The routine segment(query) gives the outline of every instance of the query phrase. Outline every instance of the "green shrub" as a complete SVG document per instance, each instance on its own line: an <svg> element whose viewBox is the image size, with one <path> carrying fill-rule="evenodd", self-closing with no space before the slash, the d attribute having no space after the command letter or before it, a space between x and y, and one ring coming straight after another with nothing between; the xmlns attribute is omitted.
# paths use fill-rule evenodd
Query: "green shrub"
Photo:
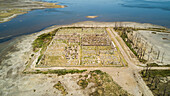
<svg viewBox="0 0 170 96"><path fill-rule="evenodd" d="M152 67L170 67L170 65L159 65L156 63L151 63L147 64L147 66Z"/></svg>
<svg viewBox="0 0 170 96"><path fill-rule="evenodd" d="M33 55L35 54L31 54L31 57L35 56Z"/></svg>
<svg viewBox="0 0 170 96"><path fill-rule="evenodd" d="M144 59L139 59L140 62L145 63L148 61Z"/></svg>
<svg viewBox="0 0 170 96"><path fill-rule="evenodd" d="M53 86L55 88L59 90L59 92L60 90L63 95L64 96L67 94L68 94L68 93L60 81L58 81L58 83Z"/></svg>
<svg viewBox="0 0 170 96"><path fill-rule="evenodd" d="M45 33L39 36L38 37L33 43L32 46L33 44L33 51L36 52L37 52L39 48L45 47L49 44L56 32L57 31L53 31L49 33Z"/></svg>
<svg viewBox="0 0 170 96"><path fill-rule="evenodd" d="M87 87L88 85L88 84L87 80L84 80L82 79L78 81L77 84L83 88L83 89Z"/></svg>
<svg viewBox="0 0 170 96"><path fill-rule="evenodd" d="M35 63L38 64L41 59L43 55L41 54L38 58L37 62Z"/></svg>
<svg viewBox="0 0 170 96"><path fill-rule="evenodd" d="M39 74L56 74L60 76L61 75L65 75L71 73L71 74L78 73L82 73L88 70L84 70L72 69L67 70L65 69L60 69L58 70L52 70L42 71L38 70L31 72L25 72L26 75L26 73Z"/></svg>
<svg viewBox="0 0 170 96"><path fill-rule="evenodd" d="M159 76L159 77L163 77L170 76L170 71L168 70L149 70L150 74L150 77ZM144 71L146 70L143 70L142 69L141 74L146 72Z"/></svg>
<svg viewBox="0 0 170 96"><path fill-rule="evenodd" d="M134 54L135 56L139 56L138 55L134 49L133 49L131 45L133 42L130 40L126 41L125 39L127 38L128 40L127 34L125 33L121 35L121 37L125 43ZM139 59L140 62L145 63L148 61L144 59ZM137 48L137 47L136 46L136 48Z"/></svg>
<svg viewBox="0 0 170 96"><path fill-rule="evenodd" d="M97 74L99 74L104 73L100 70L93 70L95 71L90 71L90 73L94 73L93 72Z"/></svg>

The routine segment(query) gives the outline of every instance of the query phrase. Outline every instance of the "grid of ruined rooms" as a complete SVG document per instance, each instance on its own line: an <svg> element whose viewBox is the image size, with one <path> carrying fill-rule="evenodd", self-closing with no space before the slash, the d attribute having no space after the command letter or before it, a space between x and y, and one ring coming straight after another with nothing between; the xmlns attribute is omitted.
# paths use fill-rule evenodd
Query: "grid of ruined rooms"
<svg viewBox="0 0 170 96"><path fill-rule="evenodd" d="M64 28L66 29L61 29L57 31L51 43L48 47L39 65L40 66L50 67L69 66L121 66L120 59L118 54L114 47L113 48L112 42L109 38L104 28Z"/></svg>

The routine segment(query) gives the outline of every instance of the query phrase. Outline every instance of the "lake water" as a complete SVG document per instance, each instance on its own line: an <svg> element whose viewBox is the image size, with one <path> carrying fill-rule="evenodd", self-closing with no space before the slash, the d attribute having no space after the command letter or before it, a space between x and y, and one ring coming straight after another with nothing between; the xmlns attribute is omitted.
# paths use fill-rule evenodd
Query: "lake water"
<svg viewBox="0 0 170 96"><path fill-rule="evenodd" d="M15 37L16 37L37 32L45 28L50 26L55 25L69 24L81 21L104 21L108 22L119 21L128 21L146 23L150 23L164 26L170 28L170 0L44 0L42 1L54 2L58 2L62 5L66 5L69 7L63 8L45 9L39 10L35 10L31 11L27 14L20 15L8 22L2 23L0 25L0 43L7 41ZM89 15L96 15L100 17L93 19L89 19L84 16L88 16Z"/></svg>

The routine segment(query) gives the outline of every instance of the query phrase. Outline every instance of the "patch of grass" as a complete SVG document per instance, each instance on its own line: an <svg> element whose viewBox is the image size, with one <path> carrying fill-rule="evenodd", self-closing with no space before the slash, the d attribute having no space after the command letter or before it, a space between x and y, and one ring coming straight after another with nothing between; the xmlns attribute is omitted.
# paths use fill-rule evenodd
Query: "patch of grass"
<svg viewBox="0 0 170 96"><path fill-rule="evenodd" d="M87 78L89 76L87 75L83 76Z"/></svg>
<svg viewBox="0 0 170 96"><path fill-rule="evenodd" d="M167 29L165 28L133 28L134 31L143 30L155 31L160 32L166 32Z"/></svg>
<svg viewBox="0 0 170 96"><path fill-rule="evenodd" d="M78 73L82 73L88 70L84 70L72 69L67 69L69 70L64 69L60 69L58 70L51 70L43 71L37 70L30 72L23 72L26 74L57 74L58 76L62 75L71 74Z"/></svg>
<svg viewBox="0 0 170 96"><path fill-rule="evenodd" d="M58 5L55 3L42 2L38 2L40 3L44 4L42 5L48 8L63 8L67 6L62 5Z"/></svg>
<svg viewBox="0 0 170 96"><path fill-rule="evenodd" d="M5 19L0 18L0 21L3 21Z"/></svg>
<svg viewBox="0 0 170 96"><path fill-rule="evenodd" d="M170 87L170 80L168 80L168 78L170 75L170 70L151 70L145 71L147 70L143 70L142 69L141 74L143 78L143 79L148 87L149 87L152 92L154 96L169 96L170 89L169 85Z"/></svg>
<svg viewBox="0 0 170 96"><path fill-rule="evenodd" d="M88 86L88 83L86 79L85 80L83 79L80 80L76 83L84 89Z"/></svg>
<svg viewBox="0 0 170 96"><path fill-rule="evenodd" d="M94 86L91 87L96 87L96 90L88 95L93 96L132 96L129 94L121 88L118 84L114 82L111 76L110 76L105 72L103 72L99 70L93 70L95 71L90 71L89 74L90 74L90 78L89 78L86 80L90 83L94 83Z"/></svg>
<svg viewBox="0 0 170 96"><path fill-rule="evenodd" d="M59 80L58 83L53 86L55 88L59 90L60 92L61 90L61 92L64 96L68 94L68 93L64 87L63 85L62 87L62 84Z"/></svg>
<svg viewBox="0 0 170 96"><path fill-rule="evenodd" d="M107 73L100 71L102 70L93 70L95 71L90 71L90 73L95 73L100 75L105 74Z"/></svg>
<svg viewBox="0 0 170 96"><path fill-rule="evenodd" d="M31 54L31 57L35 56L33 55L35 54Z"/></svg>
<svg viewBox="0 0 170 96"><path fill-rule="evenodd" d="M38 58L37 62L35 63L38 64L41 59L43 55L41 54Z"/></svg>
<svg viewBox="0 0 170 96"><path fill-rule="evenodd" d="M104 89L102 88L98 88L100 89L95 90L95 92L91 93L90 96L104 96Z"/></svg>
<svg viewBox="0 0 170 96"><path fill-rule="evenodd" d="M11 10L6 10L6 12L1 12L0 14L0 18L4 18L9 17L15 14L23 14L27 12L28 11L30 10L27 9L9 9Z"/></svg>
<svg viewBox="0 0 170 96"><path fill-rule="evenodd" d="M145 63L148 61L144 59L139 59L140 62Z"/></svg>
<svg viewBox="0 0 170 96"><path fill-rule="evenodd" d="M168 38L161 38L164 40L168 40Z"/></svg>
<svg viewBox="0 0 170 96"><path fill-rule="evenodd" d="M52 39L56 32L57 31L52 31L54 32L46 33L45 33L39 36L38 37L33 43L32 46L33 44L33 51L36 52L41 48L44 49L49 45Z"/></svg>
<svg viewBox="0 0 170 96"><path fill-rule="evenodd" d="M156 76L164 77L169 76L170 76L170 70L151 70L148 72L152 73L150 75L151 77ZM144 73L144 70L143 71Z"/></svg>
<svg viewBox="0 0 170 96"><path fill-rule="evenodd" d="M38 52L41 47L40 56L38 58L37 62L36 63L37 65L43 56L43 51L44 53L47 47L50 43L53 37L58 29L56 30L55 30L51 32L42 34L43 35L38 36L38 38L32 43L33 49L34 52Z"/></svg>
<svg viewBox="0 0 170 96"><path fill-rule="evenodd" d="M128 38L126 34L122 34L121 37L125 43L129 48L135 55L136 57L137 55L136 51L132 48L131 43L128 43L133 41L130 41L128 42L124 39Z"/></svg>
<svg viewBox="0 0 170 96"><path fill-rule="evenodd" d="M132 45L123 39L125 43L129 48L135 55L136 56L138 56L136 52L131 46Z"/></svg>
<svg viewBox="0 0 170 96"><path fill-rule="evenodd" d="M170 67L170 65L159 65L156 63L151 63L147 64L147 66L152 67Z"/></svg>
<svg viewBox="0 0 170 96"><path fill-rule="evenodd" d="M123 40L125 43L133 53L134 55L138 57L138 56L137 52L133 49L131 44L132 44L134 43L130 40L128 38L127 34L124 32L122 32L126 30L127 31L129 30L125 28L121 30L119 30L121 34L120 35L120 36ZM143 63L146 63L147 61L148 60L142 59L139 58L139 61ZM126 41L126 39L127 39L127 40Z"/></svg>
<svg viewBox="0 0 170 96"><path fill-rule="evenodd" d="M13 9L8 9L4 11L0 11L0 20L1 22L6 22L5 17L6 18L12 19L8 17L15 15L14 14L18 15L19 14L24 14L28 12L29 11L31 10L27 9L24 9L17 8ZM9 21L8 19L7 21ZM0 6L1 6L1 5L0 4ZM12 18L13 18L13 17L12 16ZM4 21L4 20L5 20L5 21Z"/></svg>
<svg viewBox="0 0 170 96"><path fill-rule="evenodd" d="M156 32L152 32L152 34L156 34Z"/></svg>

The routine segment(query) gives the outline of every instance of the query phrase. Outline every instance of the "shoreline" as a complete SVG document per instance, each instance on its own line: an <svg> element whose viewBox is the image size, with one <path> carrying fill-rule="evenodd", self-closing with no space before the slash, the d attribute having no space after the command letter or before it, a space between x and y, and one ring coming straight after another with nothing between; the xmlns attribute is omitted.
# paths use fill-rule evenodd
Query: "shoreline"
<svg viewBox="0 0 170 96"><path fill-rule="evenodd" d="M7 52L1 52L4 51L10 51L10 47L12 47L16 45L17 44L13 42L20 42L22 38L28 37L32 37L33 39L34 35L38 35L49 32L52 30L54 30L58 28L59 27L114 27L116 24L117 23L117 26L132 27L136 26L134 27L139 28L167 28L159 25L156 25L148 23L143 23L131 22L103 22L87 21L82 21L84 22L79 22L66 25L55 25L48 27L44 28L41 30L35 33L32 33L27 35L23 35L18 37L14 37L14 38L10 40L5 42L1 43L0 42L0 46L1 44L3 47L0 48L0 53L0 57L2 57L1 55L3 55L3 53L9 53ZM3 45L3 43L5 43L5 45L4 47ZM1 49L5 49L3 50L1 50Z"/></svg>
<svg viewBox="0 0 170 96"><path fill-rule="evenodd" d="M31 1L30 3L37 5L39 7L31 7L31 6L27 8L22 7L24 8L12 8L15 9L25 10L23 12L21 11L18 13L13 13L15 14L10 13L13 15L5 17L1 18L0 19L0 23L8 22L9 21L13 19L14 18L15 18L20 15L26 14L30 11L35 10L49 8L64 8L68 6L64 5L58 5L58 3L52 3L40 1Z"/></svg>

